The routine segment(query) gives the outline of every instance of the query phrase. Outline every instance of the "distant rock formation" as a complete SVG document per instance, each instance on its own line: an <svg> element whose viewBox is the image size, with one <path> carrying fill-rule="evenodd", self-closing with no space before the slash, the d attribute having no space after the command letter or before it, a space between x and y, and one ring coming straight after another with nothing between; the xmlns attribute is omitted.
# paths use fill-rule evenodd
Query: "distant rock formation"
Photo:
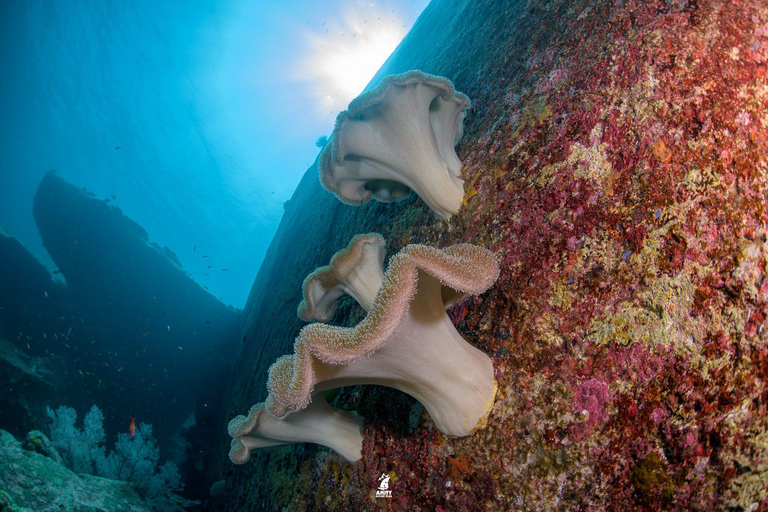
<svg viewBox="0 0 768 512"><path fill-rule="evenodd" d="M34 198L34 216L46 249L65 277L74 297L96 316L127 337L155 336L184 340L182 346L193 353L205 353L208 349L225 350L232 347L239 319L238 311L225 305L192 279L182 268L173 252L149 241L145 230L123 214L120 209L97 199L50 171L44 177Z"/></svg>
<svg viewBox="0 0 768 512"><path fill-rule="evenodd" d="M240 311L225 305L192 279L182 268L172 251L149 242L147 232L115 207L78 188L50 171L43 177L34 199L34 215L45 247L65 278L73 301L83 314L67 333L67 345L88 356L81 366L70 368L70 378L104 391L102 399L91 398L90 403L102 403L107 419L117 417L127 426L131 416L153 425L161 444L194 410L197 432L213 432L221 427L215 423L234 348L238 339ZM83 332L89 322L96 326L95 332ZM120 396L113 401L105 398L116 393ZM69 402L73 406L88 406Z"/></svg>
<svg viewBox="0 0 768 512"><path fill-rule="evenodd" d="M0 408L1 428L11 431L16 435L22 435L36 426L41 409L50 400L56 400L63 388L60 384L64 376L65 364L59 352L60 344L53 333L64 334L76 311L70 304L68 289L62 280L53 280L51 273L16 239L0 229L0 317Z"/></svg>
<svg viewBox="0 0 768 512"><path fill-rule="evenodd" d="M69 299L68 290L62 279L54 280L49 270L14 237L0 229L0 312L0 334L10 338L15 337L20 330L25 335L40 334L39 328L61 315L62 311Z"/></svg>
<svg viewBox="0 0 768 512"><path fill-rule="evenodd" d="M3 427L20 434L34 427L38 420L41 404L46 403L58 394L57 388L61 385L63 374L63 362L57 357L40 357L34 358L14 344L0 337L0 407Z"/></svg>

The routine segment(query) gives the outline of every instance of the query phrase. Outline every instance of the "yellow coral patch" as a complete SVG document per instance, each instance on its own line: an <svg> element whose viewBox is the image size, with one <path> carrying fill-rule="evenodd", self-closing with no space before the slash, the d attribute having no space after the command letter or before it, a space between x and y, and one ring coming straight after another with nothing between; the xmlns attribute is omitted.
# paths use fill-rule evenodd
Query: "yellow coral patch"
<svg viewBox="0 0 768 512"><path fill-rule="evenodd" d="M603 131L602 126L599 122L593 129L590 135L591 146L585 146L579 143L573 143L567 164L575 166L575 176L585 178L601 184L612 172L612 167L606 153L606 144L600 142Z"/></svg>

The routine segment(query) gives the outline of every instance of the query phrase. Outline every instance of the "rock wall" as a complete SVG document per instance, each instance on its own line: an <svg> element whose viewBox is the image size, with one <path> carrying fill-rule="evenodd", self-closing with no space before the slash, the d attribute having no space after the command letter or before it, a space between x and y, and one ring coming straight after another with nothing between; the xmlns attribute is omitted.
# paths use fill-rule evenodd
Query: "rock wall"
<svg viewBox="0 0 768 512"><path fill-rule="evenodd" d="M315 167L309 170L290 202L246 306L243 338L230 389L226 420L265 398L266 369L278 355L289 353L301 323L295 316L302 278L358 233L378 231L388 240L388 257L410 242L442 246L463 240L492 249L502 261L502 276L491 292L453 308L450 316L467 340L493 358L500 391L486 428L467 438L451 439L440 434L414 401L397 392L371 386L343 390L334 404L357 411L366 419L363 459L352 466L326 450L306 445L261 450L244 467L227 466L224 437L210 479L228 477L221 510L302 509L348 510L751 509L768 507L768 424L767 235L768 169L768 7L762 0L635 1L433 0L376 78L414 68L448 77L474 101L457 152L464 162L465 205L450 222L438 222L416 197L391 205L344 206L319 187ZM349 301L339 307L333 322L352 326L363 314ZM392 473L392 499L373 498L379 474Z"/></svg>

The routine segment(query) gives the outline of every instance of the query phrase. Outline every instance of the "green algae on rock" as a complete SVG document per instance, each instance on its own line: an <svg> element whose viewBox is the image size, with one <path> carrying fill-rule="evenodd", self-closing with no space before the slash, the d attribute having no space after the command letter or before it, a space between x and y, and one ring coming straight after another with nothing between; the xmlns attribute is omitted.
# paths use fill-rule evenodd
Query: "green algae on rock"
<svg viewBox="0 0 768 512"><path fill-rule="evenodd" d="M0 486L12 500L14 512L58 512L62 510L82 511L127 512L149 512L150 509L136 492L130 483L112 480L84 474L78 475L61 464L42 454L22 449L21 443L7 432L0 430Z"/></svg>

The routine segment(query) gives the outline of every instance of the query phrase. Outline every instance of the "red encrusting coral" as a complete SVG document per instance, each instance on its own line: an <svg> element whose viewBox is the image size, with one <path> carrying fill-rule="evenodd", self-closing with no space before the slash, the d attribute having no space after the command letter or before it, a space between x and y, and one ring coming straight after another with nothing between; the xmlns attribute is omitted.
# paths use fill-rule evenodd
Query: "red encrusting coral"
<svg viewBox="0 0 768 512"><path fill-rule="evenodd" d="M611 2L533 2L511 6L486 0L465 11L467 57L481 55L488 66L471 67L461 54L446 55L429 70L451 78L473 101L457 151L464 165L465 203L446 229L414 201L397 211L397 217L362 218L345 229L382 232L392 254L407 243L443 245L464 241L490 248L500 258L502 275L492 291L448 312L461 336L491 356L499 391L485 429L457 441L438 435L423 418L414 429L384 413L367 418L362 462L350 469L346 495L328 495L326 509L399 510L768 510L768 319L768 8L763 1ZM384 392L370 391L361 397L345 391L338 398L375 411L377 400L398 401ZM392 472L392 501L375 498L376 478ZM398 52L389 66L425 66ZM319 459L307 464L327 469L330 463Z"/></svg>

